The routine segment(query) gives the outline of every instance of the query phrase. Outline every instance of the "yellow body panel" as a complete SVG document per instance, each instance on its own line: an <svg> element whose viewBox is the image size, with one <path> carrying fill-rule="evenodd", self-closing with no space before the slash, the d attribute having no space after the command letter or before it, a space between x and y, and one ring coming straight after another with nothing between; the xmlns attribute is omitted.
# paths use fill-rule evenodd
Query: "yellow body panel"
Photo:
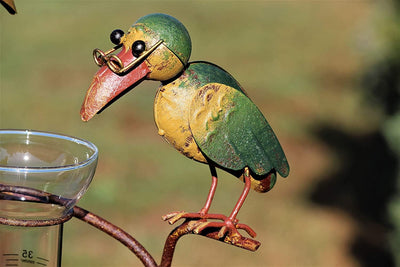
<svg viewBox="0 0 400 267"><path fill-rule="evenodd" d="M219 117L223 108L230 105L229 100L234 91L228 86L220 84L209 84L197 90L187 87L183 88L179 88L178 83L173 82L164 86L160 86L155 97L154 108L154 116L156 124L158 128L158 134L185 156L203 163L207 163L207 161L199 149L194 139L191 131L191 127L196 127L210 133L206 136L211 138L214 129L210 129L211 122ZM253 174L250 175L251 181L251 187L258 192L266 192L271 189L270 185L275 183L276 176L274 171L263 176L260 176L255 179ZM241 171L238 178L243 181L244 177ZM204 101L196 102L200 96ZM198 95L205 92L205 95ZM211 88L213 90L206 90Z"/></svg>
<svg viewBox="0 0 400 267"><path fill-rule="evenodd" d="M158 132L166 141L174 146L179 152L188 157L201 162L207 163L206 159L200 151L192 136L189 124L189 116L190 106L197 90L189 88L179 88L175 81L164 86L162 86L158 89L154 104L154 115L156 124L158 128Z"/></svg>

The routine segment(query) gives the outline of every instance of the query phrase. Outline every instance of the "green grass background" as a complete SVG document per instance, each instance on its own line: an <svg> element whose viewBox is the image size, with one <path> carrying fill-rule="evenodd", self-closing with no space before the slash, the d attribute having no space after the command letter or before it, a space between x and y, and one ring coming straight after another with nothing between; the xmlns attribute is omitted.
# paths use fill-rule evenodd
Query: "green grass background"
<svg viewBox="0 0 400 267"><path fill-rule="evenodd" d="M352 217L338 209L318 206L309 200L309 194L324 174L338 168L338 160L328 147L314 137L310 129L319 121L358 135L373 130L379 123L382 114L379 109L365 103L359 79L366 66L384 53L385 45L375 30L386 13L385 6L366 1L173 1L84 0L80 1L16 0L18 15L12 16L0 9L0 128L34 129L68 134L92 141L99 149L98 169L90 188L80 201L79 205L113 222L137 238L159 262L165 237L174 228L162 221L161 216L174 210L197 211L203 205L210 182L208 167L187 159L178 153L158 136L153 120L152 105L158 82L146 81L88 123L80 121L79 111L84 95L97 68L92 59L92 50L112 48L108 33L117 28L126 30L141 16L156 12L168 13L183 22L191 35L193 46L191 61L202 60L210 61L226 69L238 80L265 115L279 138L291 165L291 175L286 179L280 178L272 191L266 194L251 193L238 217L242 223L247 223L257 232L261 247L254 253L196 236L184 237L178 244L173 266L359 266L349 250L349 243L357 227ZM140 262L124 247L109 237L73 218L65 227L63 250L63 266L140 266ZM220 170L220 182L211 212L229 213L242 189L242 183Z"/></svg>

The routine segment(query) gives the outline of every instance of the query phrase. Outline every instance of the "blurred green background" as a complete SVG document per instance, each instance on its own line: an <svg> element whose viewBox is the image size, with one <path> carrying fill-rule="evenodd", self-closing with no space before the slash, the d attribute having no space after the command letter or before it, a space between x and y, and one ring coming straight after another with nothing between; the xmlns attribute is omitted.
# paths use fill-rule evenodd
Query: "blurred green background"
<svg viewBox="0 0 400 267"><path fill-rule="evenodd" d="M189 160L179 154L158 136L153 120L152 105L158 82L144 82L88 123L80 122L79 111L84 95L97 68L92 59L92 49L110 49L109 33L116 28L126 30L141 16L156 12L167 13L179 19L188 28L193 44L191 60L207 60L223 67L237 79L266 116L280 140L291 166L291 175L286 179L279 179L274 189L266 194L251 193L239 215L240 221L254 227L262 246L254 253L197 236L185 236L178 244L173 266L394 266L400 250L400 201L398 197L398 156L400 152L400 115L399 108L400 46L399 7L396 2L344 1L170 1L87 0L77 1L15 0L19 14L12 16L0 8L0 128L25 128L63 133L90 140L98 146L100 155L97 172L91 185L79 205L113 222L137 238L159 262L165 237L174 228L161 220L162 215L174 210L197 211L203 204L211 182L208 167ZM140 266L140 262L123 246L99 231L73 218L66 224L63 247L63 266ZM229 213L242 189L242 183L220 170L220 182L211 212Z"/></svg>

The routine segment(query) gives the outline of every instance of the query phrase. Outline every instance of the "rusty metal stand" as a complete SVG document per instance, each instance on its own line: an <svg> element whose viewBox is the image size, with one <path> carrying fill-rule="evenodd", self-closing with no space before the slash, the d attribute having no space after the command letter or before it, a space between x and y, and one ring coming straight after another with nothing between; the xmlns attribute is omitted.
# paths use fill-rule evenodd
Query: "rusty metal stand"
<svg viewBox="0 0 400 267"><path fill-rule="evenodd" d="M181 225L177 227L169 234L165 243L162 257L160 267L167 267L171 266L173 256L175 248L179 239L183 236L187 234L192 234L199 235L216 240L248 250L252 251L256 251L261 244L261 243L255 240L243 237L238 240L233 240L227 235L221 239L218 235L221 228L208 228L200 233L196 233L192 230L198 226L199 220L185 220Z"/></svg>
<svg viewBox="0 0 400 267"><path fill-rule="evenodd" d="M75 217L93 226L117 240L133 252L146 267L158 267L157 263L148 251L134 238L123 230L104 219L82 208L75 206L72 211L59 218L50 220L16 220L0 217L0 224L30 227L56 225L68 221L71 217ZM169 234L166 240L162 256L160 267L167 267L171 266L173 257L178 240L183 236L187 234L193 234L200 235L229 244L245 249L253 251L257 250L260 245L259 241L243 237L233 240L227 235L222 238L218 237L219 228L208 228L200 233L196 233L192 230L198 225L199 220L186 220ZM24 201L45 203L54 204L65 206L66 200L55 195L38 190L29 188L15 186L11 186L0 184L0 201L3 199L18 201L22 196L25 200Z"/></svg>
<svg viewBox="0 0 400 267"><path fill-rule="evenodd" d="M74 217L86 222L109 235L120 242L124 245L130 250L140 259L144 266L149 267L157 267L157 264L154 259L149 253L137 240L120 228L116 226L104 219L94 214L79 207L75 206L74 209Z"/></svg>

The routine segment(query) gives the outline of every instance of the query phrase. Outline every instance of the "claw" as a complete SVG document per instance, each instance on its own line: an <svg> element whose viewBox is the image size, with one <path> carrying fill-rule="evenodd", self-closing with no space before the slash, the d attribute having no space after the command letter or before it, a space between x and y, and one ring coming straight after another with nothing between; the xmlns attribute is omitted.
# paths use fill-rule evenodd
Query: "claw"
<svg viewBox="0 0 400 267"><path fill-rule="evenodd" d="M181 219L187 219L193 222L191 226L192 232L195 234L199 234L207 228L220 228L220 229L217 235L220 239L227 235L234 243L238 238L242 238L242 235L238 232L238 228L246 231L253 239L256 235L255 231L245 224L240 224L236 218L232 220L224 215L220 214L202 214L201 212L197 213L189 213L182 211L178 211L176 212L172 212L163 216L162 215L162 219L172 225ZM207 221L207 219L220 220L223 222L211 221Z"/></svg>
<svg viewBox="0 0 400 267"><path fill-rule="evenodd" d="M193 230L193 233L198 234L208 227L209 222L204 221L204 222L199 223Z"/></svg>
<svg viewBox="0 0 400 267"><path fill-rule="evenodd" d="M197 227L201 224L205 222L202 220L198 221L194 220L190 220L192 221L189 221L188 226L189 231L193 232L193 233L197 234L200 232L196 232Z"/></svg>
<svg viewBox="0 0 400 267"><path fill-rule="evenodd" d="M228 229L227 230L227 226L223 226L223 228L222 226L219 232L218 231L218 236L219 238L223 238L225 235Z"/></svg>
<svg viewBox="0 0 400 267"><path fill-rule="evenodd" d="M168 223L172 225L173 224L177 221L185 217L183 216L187 213L182 211L181 211L179 212L174 212L167 214L163 216L162 217L163 220L168 222Z"/></svg>

